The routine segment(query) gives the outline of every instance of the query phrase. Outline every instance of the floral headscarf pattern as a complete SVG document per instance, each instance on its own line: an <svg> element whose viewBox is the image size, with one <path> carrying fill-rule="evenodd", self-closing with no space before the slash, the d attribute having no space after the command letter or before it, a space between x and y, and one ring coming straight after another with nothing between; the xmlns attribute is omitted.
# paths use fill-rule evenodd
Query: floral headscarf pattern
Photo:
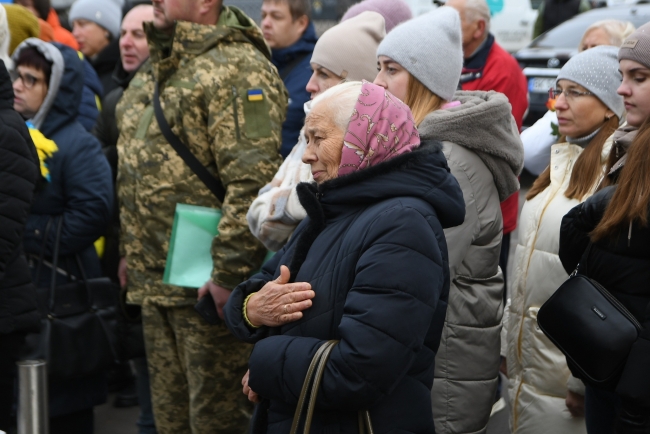
<svg viewBox="0 0 650 434"><path fill-rule="evenodd" d="M340 164L338 172L339 176L345 175L380 163L401 154L412 151L420 145L420 138L412 114L408 106L382 87L364 81L360 93L345 134Z"/></svg>

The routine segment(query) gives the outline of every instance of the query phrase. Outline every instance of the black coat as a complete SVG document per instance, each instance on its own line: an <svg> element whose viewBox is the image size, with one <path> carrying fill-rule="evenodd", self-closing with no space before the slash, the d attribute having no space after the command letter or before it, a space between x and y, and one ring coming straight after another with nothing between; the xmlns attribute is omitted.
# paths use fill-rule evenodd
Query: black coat
<svg viewBox="0 0 650 434"><path fill-rule="evenodd" d="M101 95L106 95L120 85L113 79L113 73L117 64L121 62L119 44L119 37L108 44L110 45L107 46L92 59L89 58L89 62L93 67L97 74L101 83L103 91Z"/></svg>
<svg viewBox="0 0 650 434"><path fill-rule="evenodd" d="M634 346L616 391L625 403L646 407L646 413L650 416L650 228L632 223L631 232L627 226L613 239L601 240L593 245L588 258L583 257L589 242L588 235L599 223L615 191L615 185L602 190L571 210L562 220L559 255L565 269L570 274L580 261L579 272L599 282L627 308L638 320L644 326L644 330Z"/></svg>
<svg viewBox="0 0 650 434"><path fill-rule="evenodd" d="M328 362L318 400L311 433L357 433L357 410L369 409L376 432L434 433L431 399L435 357L445 318L449 286L447 251L443 228L462 224L465 211L462 193L437 143L432 143L381 164L321 184L299 184L298 195L309 216L299 226L288 244L257 274L234 290L225 309L227 326L242 340L256 343L249 362L251 389L271 401L268 416L268 433L288 433L307 368L318 347L328 339L340 340ZM309 282L316 294L311 308L305 311L302 319L278 328L249 329L243 321L241 312L244 298L278 276L280 264L288 264L295 281Z"/></svg>
<svg viewBox="0 0 650 434"><path fill-rule="evenodd" d="M31 278L27 262L22 252L22 238L24 228L30 208L36 183L39 176L38 157L24 120L13 108L14 95L10 78L3 62L0 62L0 334L18 332L37 331L39 326L39 315L37 311L35 289L31 282Z"/></svg>

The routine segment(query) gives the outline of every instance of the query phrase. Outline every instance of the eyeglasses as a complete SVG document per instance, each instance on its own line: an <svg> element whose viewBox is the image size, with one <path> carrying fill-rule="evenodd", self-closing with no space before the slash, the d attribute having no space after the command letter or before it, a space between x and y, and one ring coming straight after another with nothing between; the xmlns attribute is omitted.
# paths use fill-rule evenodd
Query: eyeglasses
<svg viewBox="0 0 650 434"><path fill-rule="evenodd" d="M563 92L566 99L569 100L573 100L579 97L586 96L590 96L594 94L590 92L582 92L575 89L568 89L564 90L560 89L555 89L551 88L549 91L549 99L557 99Z"/></svg>
<svg viewBox="0 0 650 434"><path fill-rule="evenodd" d="M44 79L38 78L30 74L26 73L21 73L16 70L10 70L10 76L12 83L19 79L21 80L26 89L31 89L40 81L44 81Z"/></svg>

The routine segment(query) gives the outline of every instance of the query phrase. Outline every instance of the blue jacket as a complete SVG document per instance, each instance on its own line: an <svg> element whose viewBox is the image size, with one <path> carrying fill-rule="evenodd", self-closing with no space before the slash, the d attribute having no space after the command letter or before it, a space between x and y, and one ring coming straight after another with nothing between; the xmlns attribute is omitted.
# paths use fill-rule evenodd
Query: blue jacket
<svg viewBox="0 0 650 434"><path fill-rule="evenodd" d="M317 349L328 339L340 340L326 366L312 426L312 433L358 433L357 411L368 409L377 433L434 433L431 398L435 359L445 318L449 286L447 251L443 228L459 225L464 221L465 208L460 186L450 173L439 143L433 142L386 162L318 185L301 183L298 188L299 197L308 214L286 246L257 274L234 290L225 308L226 324L239 339L256 343L249 361L251 389L270 402L268 412L256 412L256 419L267 415L268 434L288 432L308 366ZM289 266L293 280L309 282L316 294L312 307L305 311L301 320L276 328L249 329L241 317L244 298L277 277L281 263Z"/></svg>
<svg viewBox="0 0 650 434"><path fill-rule="evenodd" d="M104 96L102 85L98 76L91 64L85 58L83 63L84 71L83 69L84 84L81 102L77 119L87 131L91 132L95 125L99 115L98 101Z"/></svg>
<svg viewBox="0 0 650 434"><path fill-rule="evenodd" d="M24 249L27 254L38 255L44 244L46 260L51 261L54 244L56 223L63 217L59 268L75 276L80 276L72 255L78 254L88 278L101 276L100 262L93 244L103 233L109 222L113 199L113 190L110 167L101 150L100 143L76 121L82 96L84 65L75 50L60 44L51 44L32 38L15 50L31 45L53 59L52 77L60 77L59 85L53 85L52 79L45 100L33 120L44 136L54 141L59 149L46 161L50 171L51 182L43 182L43 187L35 195L24 233ZM107 395L106 382L102 374L84 378L61 380L50 379L50 415L54 416L71 413L97 405L105 401ZM48 285L50 280L50 268L45 266L36 284L41 287ZM60 284L68 281L64 275L58 273L57 278ZM52 227L45 239L48 220L52 220Z"/></svg>
<svg viewBox="0 0 650 434"><path fill-rule="evenodd" d="M301 38L301 39L289 47L272 51L272 62L277 68L289 93L289 104L285 121L282 130L282 143L280 152L285 159L298 141L298 136L304 124L305 115L303 107L304 103L310 100L310 94L305 88L312 74L310 66L311 55L317 40L315 28L311 21ZM302 56L301 60L284 76L291 66L294 60Z"/></svg>

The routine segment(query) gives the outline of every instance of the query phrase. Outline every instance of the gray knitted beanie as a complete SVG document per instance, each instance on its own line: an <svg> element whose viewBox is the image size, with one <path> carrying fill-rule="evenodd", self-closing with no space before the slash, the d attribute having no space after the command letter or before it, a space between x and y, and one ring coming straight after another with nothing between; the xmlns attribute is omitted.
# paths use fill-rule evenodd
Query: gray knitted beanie
<svg viewBox="0 0 650 434"><path fill-rule="evenodd" d="M626 38L619 50L618 55L618 61L625 60L631 60L641 64L650 69L650 23L646 23Z"/></svg>
<svg viewBox="0 0 650 434"><path fill-rule="evenodd" d="M377 74L377 61L375 53L379 44L385 35L385 19L377 12L367 11L340 23L324 32L315 45L312 56L310 61L326 68L341 77L349 81L357 81L366 80L372 82Z"/></svg>
<svg viewBox="0 0 650 434"><path fill-rule="evenodd" d="M116 1L110 0L77 0L72 5L70 9L68 18L70 22L79 19L87 20L95 23L107 30L111 35L113 39L119 39L122 16L122 12Z"/></svg>
<svg viewBox="0 0 650 434"><path fill-rule="evenodd" d="M610 46L598 46L576 54L568 61L559 72L556 82L563 79L569 80L578 84L592 93L621 119L624 111L623 98L617 94L617 90L620 85L622 77L619 71L617 58L618 48Z"/></svg>
<svg viewBox="0 0 650 434"><path fill-rule="evenodd" d="M463 59L461 25L458 12L450 7L441 7L435 10L410 20L397 26L390 32L379 46L377 56L383 55L389 57L404 68L435 94L448 101L452 100L454 94L457 89L463 65Z"/></svg>

